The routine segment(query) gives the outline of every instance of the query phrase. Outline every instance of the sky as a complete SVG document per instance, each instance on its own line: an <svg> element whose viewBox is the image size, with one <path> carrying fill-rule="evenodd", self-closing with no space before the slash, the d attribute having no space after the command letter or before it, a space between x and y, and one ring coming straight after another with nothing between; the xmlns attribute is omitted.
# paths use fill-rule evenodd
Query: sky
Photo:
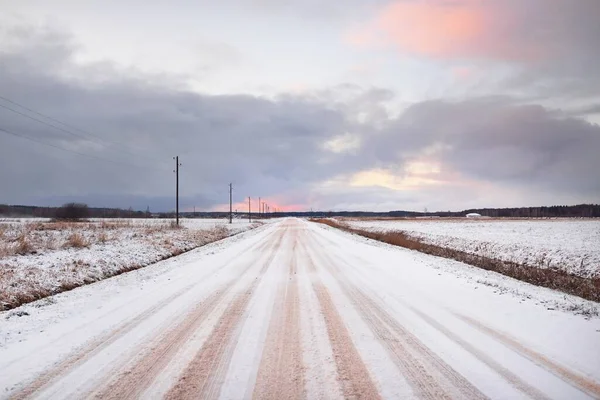
<svg viewBox="0 0 600 400"><path fill-rule="evenodd" d="M233 183L234 208L246 210L249 195L255 209L259 197L281 210L447 211L483 207L506 207L598 203L600 199L600 51L599 0L353 0L341 1L291 0L188 0L156 1L0 0L0 203L52 206L75 200L101 206L167 211L175 209L175 155L180 157L180 207L185 210L227 210L229 183Z"/></svg>

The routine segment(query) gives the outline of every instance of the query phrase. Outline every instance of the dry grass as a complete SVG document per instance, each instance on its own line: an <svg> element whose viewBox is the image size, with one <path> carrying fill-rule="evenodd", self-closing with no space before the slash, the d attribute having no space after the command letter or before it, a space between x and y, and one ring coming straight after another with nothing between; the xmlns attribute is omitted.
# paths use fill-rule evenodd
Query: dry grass
<svg viewBox="0 0 600 400"><path fill-rule="evenodd" d="M58 243L58 248L82 249L111 240L124 240L136 242L135 251L148 252L147 256L142 258L136 257L135 263L125 259L120 266L110 263L82 261L79 251L69 252L73 256L50 269L41 269L37 266L24 263L20 263L19 259L7 261L5 265L0 265L0 311L9 309L90 283L150 265L159 259L164 260L229 236L230 232L226 226L218 225L213 228L197 230L179 227L168 222L163 223L133 224L129 221L118 222L84 223L60 222L21 224L10 230L10 238L5 237L0 243L0 257L41 252ZM92 252L86 254L85 260L103 255ZM51 234L49 230L60 231Z"/></svg>
<svg viewBox="0 0 600 400"><path fill-rule="evenodd" d="M14 250L15 253L20 255L24 255L32 253L35 251L33 246L29 240L27 238L25 234L23 234L17 239L17 244Z"/></svg>
<svg viewBox="0 0 600 400"><path fill-rule="evenodd" d="M493 271L532 284L557 290L593 301L600 302L600 278L584 278L558 270L545 268L543 258L539 268L469 253L424 242L401 231L374 232L350 227L348 224L330 219L311 219L312 222L320 223L355 234L375 240L436 256L452 259L487 270Z"/></svg>
<svg viewBox="0 0 600 400"><path fill-rule="evenodd" d="M67 239L63 245L63 248L85 248L90 246L90 243L81 233L77 232L73 232Z"/></svg>
<svg viewBox="0 0 600 400"><path fill-rule="evenodd" d="M83 222L61 221L13 223L5 223L0 221L0 258L41 252L63 248L86 248L93 244L106 244L110 239L109 232L116 232L120 230L130 229L135 231L134 235L145 236L158 235L168 230L180 229L170 222L156 223L150 222L144 223L134 222L130 220L119 220L117 221Z"/></svg>
<svg viewBox="0 0 600 400"><path fill-rule="evenodd" d="M98 235L97 240L98 242L102 244L105 244L109 239L108 235L106 232L102 232Z"/></svg>

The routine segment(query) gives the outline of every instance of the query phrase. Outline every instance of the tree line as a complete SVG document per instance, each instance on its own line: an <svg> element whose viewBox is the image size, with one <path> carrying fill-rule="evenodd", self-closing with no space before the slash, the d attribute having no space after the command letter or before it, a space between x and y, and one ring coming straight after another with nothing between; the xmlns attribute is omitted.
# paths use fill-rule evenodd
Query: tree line
<svg viewBox="0 0 600 400"><path fill-rule="evenodd" d="M427 212L405 211L400 210L385 212L343 211L285 212L271 213L267 216L274 217L292 216L303 217L409 217L463 217L468 213L477 213L483 216L499 218L600 218L600 204L581 204L569 206L565 205L531 207L469 209L457 212L447 211ZM174 212L151 213L149 209L143 211L130 209L88 207L83 203L86 210L83 218L147 218L151 217L164 218L174 217ZM45 207L18 205L0 205L0 217L21 217L60 218L66 206L79 203L70 203L59 207ZM199 212L188 212L180 213L184 217L211 218L225 218L228 214L224 212ZM235 213L239 217L247 216L247 213Z"/></svg>

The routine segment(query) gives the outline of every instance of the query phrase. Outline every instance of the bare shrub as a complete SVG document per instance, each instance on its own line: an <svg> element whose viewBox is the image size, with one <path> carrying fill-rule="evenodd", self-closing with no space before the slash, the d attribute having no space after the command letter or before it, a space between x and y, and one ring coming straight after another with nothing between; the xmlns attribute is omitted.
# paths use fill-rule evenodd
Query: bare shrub
<svg viewBox="0 0 600 400"><path fill-rule="evenodd" d="M87 204L79 203L67 203L60 207L56 211L55 218L58 220L66 220L77 221L89 217L90 213Z"/></svg>
<svg viewBox="0 0 600 400"><path fill-rule="evenodd" d="M107 242L108 240L108 236L106 232L101 232L98 236L98 242L103 244Z"/></svg>
<svg viewBox="0 0 600 400"><path fill-rule="evenodd" d="M17 242L17 245L15 249L15 254L24 255L29 254L34 252L35 250L33 246L29 240L27 239L26 235L22 234L19 238Z"/></svg>
<svg viewBox="0 0 600 400"><path fill-rule="evenodd" d="M83 235L77 232L73 232L67 239L64 245L62 246L65 248L81 248L88 247L90 244L85 238Z"/></svg>

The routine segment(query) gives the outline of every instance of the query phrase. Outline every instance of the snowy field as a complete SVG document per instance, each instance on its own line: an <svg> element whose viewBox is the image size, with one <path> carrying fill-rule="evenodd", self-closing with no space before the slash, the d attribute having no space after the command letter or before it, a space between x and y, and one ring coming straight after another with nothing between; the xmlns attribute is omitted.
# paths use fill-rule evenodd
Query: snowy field
<svg viewBox="0 0 600 400"><path fill-rule="evenodd" d="M493 272L352 235L336 229L297 219L287 219L260 227L143 268L0 313L0 398L205 399L490 399L600 399L600 321L597 303L524 283Z"/></svg>
<svg viewBox="0 0 600 400"><path fill-rule="evenodd" d="M64 222L53 222L41 219L0 219L0 310L41 297L92 282L129 270L136 269L205 244L251 228L255 224L249 224L247 220L234 220L231 225L225 219L180 219L181 229L176 229L172 220L152 219L92 219L87 222L72 223Z"/></svg>
<svg viewBox="0 0 600 400"><path fill-rule="evenodd" d="M570 220L566 219L546 220L506 220L484 219L423 219L389 220L343 219L343 221L353 227L373 231L402 231L425 242L491 258L514 262L532 267L557 269L587 278L600 277L600 220Z"/></svg>

